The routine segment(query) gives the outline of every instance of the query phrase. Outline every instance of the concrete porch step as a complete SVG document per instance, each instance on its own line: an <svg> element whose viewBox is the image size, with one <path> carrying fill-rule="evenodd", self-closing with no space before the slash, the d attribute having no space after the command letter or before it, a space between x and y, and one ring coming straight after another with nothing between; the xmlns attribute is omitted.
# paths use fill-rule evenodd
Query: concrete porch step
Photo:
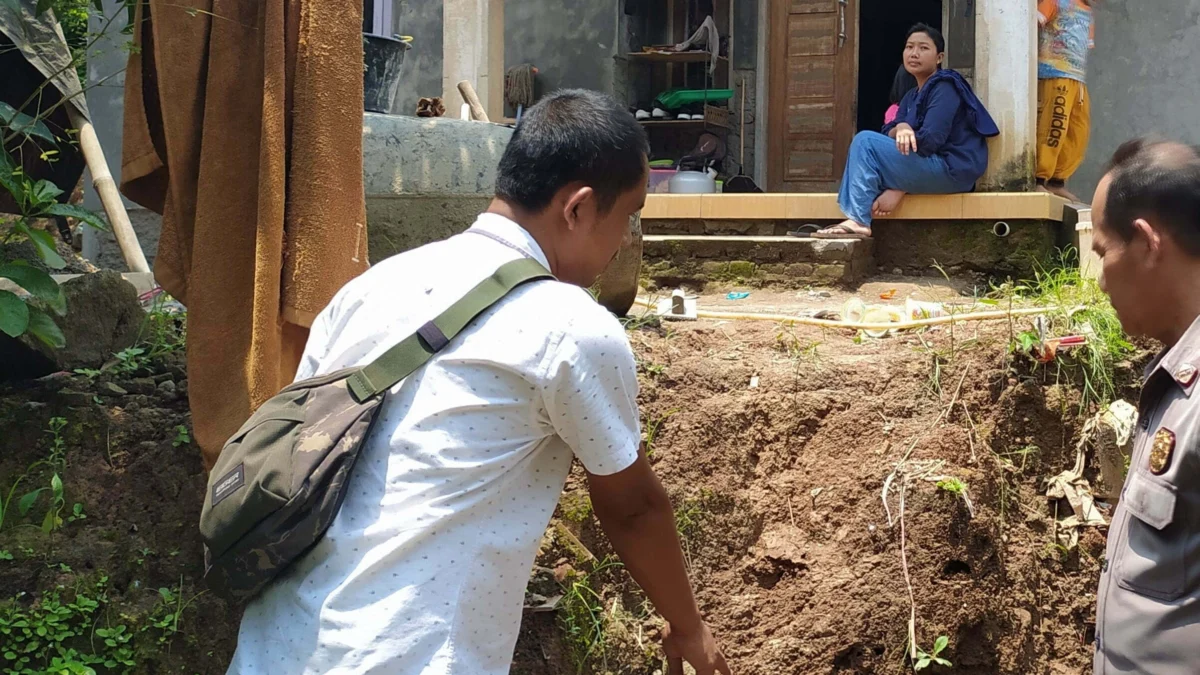
<svg viewBox="0 0 1200 675"><path fill-rule="evenodd" d="M784 236L762 236L646 235L643 240L643 278L661 288L682 286L699 288L710 282L756 286L775 285L789 287L801 287L811 284L831 284L854 283L874 270L874 241L846 239L839 240L807 239Z"/></svg>

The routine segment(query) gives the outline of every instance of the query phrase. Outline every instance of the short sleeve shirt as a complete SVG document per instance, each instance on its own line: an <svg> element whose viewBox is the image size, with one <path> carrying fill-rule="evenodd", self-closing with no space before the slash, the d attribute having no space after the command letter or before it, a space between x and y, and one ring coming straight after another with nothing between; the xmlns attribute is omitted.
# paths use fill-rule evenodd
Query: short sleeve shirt
<svg viewBox="0 0 1200 675"><path fill-rule="evenodd" d="M346 500L323 540L246 608L229 674L294 674L483 675L508 673L520 623L525 587L535 554L575 456L590 473L605 475L621 471L636 461L640 441L635 363L622 325L580 288L550 280L527 283L488 310L423 367L390 391L353 474ZM497 215L484 214L467 233L390 258L346 286L315 322L297 379L366 363L437 315L505 262L524 256L548 263L534 239L517 224Z"/></svg>
<svg viewBox="0 0 1200 675"><path fill-rule="evenodd" d="M1066 78L1086 82L1087 58L1094 41L1094 28L1093 9L1081 0L1039 0L1038 7L1039 19L1042 25L1039 35L1038 64L1038 79Z"/></svg>
<svg viewBox="0 0 1200 675"><path fill-rule="evenodd" d="M1200 671L1200 528L1200 439L1200 317L1178 342L1150 366L1139 405L1139 420L1126 481L1108 533L1107 548L1098 596L1094 673L1098 675L1149 673L1156 675L1193 675Z"/></svg>

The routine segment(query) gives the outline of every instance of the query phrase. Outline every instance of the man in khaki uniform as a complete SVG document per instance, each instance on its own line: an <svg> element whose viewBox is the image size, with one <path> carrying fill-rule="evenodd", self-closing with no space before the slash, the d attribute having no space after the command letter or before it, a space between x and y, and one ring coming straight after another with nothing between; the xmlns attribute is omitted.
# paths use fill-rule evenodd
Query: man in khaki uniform
<svg viewBox="0 0 1200 675"><path fill-rule="evenodd" d="M1107 550L1098 596L1094 673L1098 675L1133 673L1180 675L1200 674L1200 376L1200 151L1178 143L1138 140L1121 146L1097 188L1093 204L1094 250L1102 261L1102 283L1127 333L1155 338L1166 348L1148 368L1139 406L1140 414L1128 476L1108 533Z"/></svg>

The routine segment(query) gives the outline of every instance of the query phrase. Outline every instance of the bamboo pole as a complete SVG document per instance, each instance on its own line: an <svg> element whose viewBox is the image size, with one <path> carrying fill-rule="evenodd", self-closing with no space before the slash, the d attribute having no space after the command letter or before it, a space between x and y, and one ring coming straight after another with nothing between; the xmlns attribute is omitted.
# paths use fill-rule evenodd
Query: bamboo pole
<svg viewBox="0 0 1200 675"><path fill-rule="evenodd" d="M1039 307L958 314L898 322L849 322L788 315L747 313L720 312L701 310L696 311L697 318L721 320L761 320L839 329L880 331L887 330L902 330L962 322L1006 319L1010 317L1028 316L1052 312L1054 308ZM643 298L638 298L635 303L644 307L652 307L649 301Z"/></svg>
<svg viewBox="0 0 1200 675"><path fill-rule="evenodd" d="M94 127L72 105L66 105L72 125L79 130L79 142L86 164L92 175L92 184L99 197L126 264L132 272L147 273L151 271L133 228L112 175L106 161Z"/></svg>
<svg viewBox="0 0 1200 675"><path fill-rule="evenodd" d="M459 82L457 86L465 102L470 106L472 117L475 121L491 122L471 83L467 79Z"/></svg>

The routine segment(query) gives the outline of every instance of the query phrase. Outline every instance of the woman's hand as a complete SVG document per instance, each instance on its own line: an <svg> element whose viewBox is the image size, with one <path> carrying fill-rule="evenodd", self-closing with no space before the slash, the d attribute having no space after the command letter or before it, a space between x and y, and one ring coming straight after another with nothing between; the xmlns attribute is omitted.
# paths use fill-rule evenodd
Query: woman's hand
<svg viewBox="0 0 1200 675"><path fill-rule="evenodd" d="M733 675L708 626L701 621L692 633L686 634L672 630L671 624L667 624L664 628L662 638L665 652L668 658L668 675L684 675L683 662L690 664L698 675Z"/></svg>
<svg viewBox="0 0 1200 675"><path fill-rule="evenodd" d="M917 152L917 142L915 132L909 124L905 123L901 123L895 127L895 138L897 149L904 155Z"/></svg>

